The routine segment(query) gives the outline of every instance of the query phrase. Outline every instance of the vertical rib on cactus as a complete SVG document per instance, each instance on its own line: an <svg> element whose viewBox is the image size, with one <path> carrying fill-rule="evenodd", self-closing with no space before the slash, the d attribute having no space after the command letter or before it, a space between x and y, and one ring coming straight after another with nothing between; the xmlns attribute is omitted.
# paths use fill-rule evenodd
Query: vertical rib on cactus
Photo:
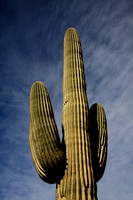
<svg viewBox="0 0 133 200"><path fill-rule="evenodd" d="M64 52L63 56L64 60L63 73L63 107L62 116L63 138L63 144L60 144L57 128L54 120L54 116L48 93L45 85L41 82L35 82L31 88L30 97L30 119L29 140L31 151L32 159L39 176L45 181L51 183L56 182L56 200L96 200L97 198L96 182L102 177L105 168L107 153L107 126L105 113L103 107L99 104L95 104L89 109L87 100L84 68L81 44L79 36L77 32L74 28L69 28L66 32L64 38Z"/></svg>

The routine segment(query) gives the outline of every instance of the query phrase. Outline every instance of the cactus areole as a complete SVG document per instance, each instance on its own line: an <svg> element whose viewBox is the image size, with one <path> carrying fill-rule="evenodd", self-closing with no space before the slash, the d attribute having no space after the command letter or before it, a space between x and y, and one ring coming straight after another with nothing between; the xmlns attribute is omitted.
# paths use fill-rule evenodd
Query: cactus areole
<svg viewBox="0 0 133 200"><path fill-rule="evenodd" d="M85 77L81 43L78 33L73 27L66 30L64 38L64 50L63 57L64 61L63 70L63 104L62 119L63 139L62 144L60 141L57 128L49 95L46 87L42 82L38 81L33 84L30 91L30 116L29 139L30 148L33 162L37 172L41 179L48 183L56 183L56 200L97 200L97 191L96 184L103 175L106 163L107 153L107 125L105 113L102 105L96 103L92 105L90 109L89 108L87 99Z"/></svg>

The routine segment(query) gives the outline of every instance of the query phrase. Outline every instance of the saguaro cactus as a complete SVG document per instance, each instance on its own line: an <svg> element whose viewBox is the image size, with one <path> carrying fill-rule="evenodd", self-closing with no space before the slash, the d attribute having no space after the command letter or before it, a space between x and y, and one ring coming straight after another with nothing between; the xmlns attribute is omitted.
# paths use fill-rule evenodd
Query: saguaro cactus
<svg viewBox="0 0 133 200"><path fill-rule="evenodd" d="M105 113L103 107L99 104L93 104L89 110L87 99L83 59L80 39L77 31L73 28L68 28L64 37L64 56L63 79L63 105L62 118L63 140L61 144L59 137L49 96L45 85L41 82L36 82L32 85L30 93L30 117L29 140L32 158L34 164L38 174L45 182L52 183L57 183L56 188L56 200L96 200L97 198L96 182L102 177L105 168L107 153L107 126Z"/></svg>

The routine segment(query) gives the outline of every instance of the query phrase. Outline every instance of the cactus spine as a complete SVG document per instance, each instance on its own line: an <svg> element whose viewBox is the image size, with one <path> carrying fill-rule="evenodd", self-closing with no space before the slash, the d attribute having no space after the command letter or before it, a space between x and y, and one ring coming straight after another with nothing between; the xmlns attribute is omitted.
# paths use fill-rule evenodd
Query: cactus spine
<svg viewBox="0 0 133 200"><path fill-rule="evenodd" d="M99 104L94 104L89 110L86 92L86 87L82 51L80 39L77 31L73 28L68 28L64 37L64 48L63 87L63 106L62 117L63 139L62 145L60 142L52 108L49 96L45 85L41 82L36 82L32 85L30 93L30 118L29 141L33 163L39 175L45 182L52 183L57 183L56 188L56 200L96 200L97 198L96 182L102 177L105 168L107 153L107 126L105 113L103 107Z"/></svg>

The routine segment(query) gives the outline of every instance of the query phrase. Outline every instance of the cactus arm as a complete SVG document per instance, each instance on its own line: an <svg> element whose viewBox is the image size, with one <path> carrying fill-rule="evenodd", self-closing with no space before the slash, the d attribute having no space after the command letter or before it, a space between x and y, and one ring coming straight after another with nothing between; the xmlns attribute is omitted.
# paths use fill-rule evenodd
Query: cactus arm
<svg viewBox="0 0 133 200"><path fill-rule="evenodd" d="M65 167L65 154L60 143L60 141L58 133L56 124L54 118L53 110L51 104L49 95L46 86L41 82L36 82L32 85L30 93L30 118L29 137L29 141L31 152L33 162L35 166L37 172L41 178L45 181L49 183L56 183L63 175Z"/></svg>
<svg viewBox="0 0 133 200"><path fill-rule="evenodd" d="M103 108L102 105L98 104L93 104L90 109L90 138L92 155L92 159L93 167L94 171L95 181L98 182L102 176L104 172L106 163L107 155L107 125L106 116Z"/></svg>

